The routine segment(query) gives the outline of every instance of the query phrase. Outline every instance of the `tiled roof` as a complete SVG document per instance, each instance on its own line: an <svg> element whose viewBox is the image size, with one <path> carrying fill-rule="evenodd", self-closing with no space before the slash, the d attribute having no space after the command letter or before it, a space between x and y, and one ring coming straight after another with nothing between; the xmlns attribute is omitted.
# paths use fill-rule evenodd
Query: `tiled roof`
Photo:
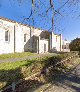
<svg viewBox="0 0 80 92"><path fill-rule="evenodd" d="M15 21L10 19L6 18L0 16L0 19L14 23L17 23L21 25L31 27L36 29L41 30L40 28L36 28L32 26L25 24L18 22Z"/></svg>
<svg viewBox="0 0 80 92"><path fill-rule="evenodd" d="M21 22L17 22L13 20L6 18L0 16L0 19L7 21L14 23L17 23L21 25L28 26L30 25L19 23Z"/></svg>

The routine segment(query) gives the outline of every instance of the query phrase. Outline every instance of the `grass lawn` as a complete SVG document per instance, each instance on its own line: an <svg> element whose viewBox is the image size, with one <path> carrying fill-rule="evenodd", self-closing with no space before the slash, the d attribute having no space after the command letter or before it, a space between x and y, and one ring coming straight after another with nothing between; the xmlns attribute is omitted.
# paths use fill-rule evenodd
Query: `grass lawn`
<svg viewBox="0 0 80 92"><path fill-rule="evenodd" d="M14 81L17 81L15 82L19 81L19 80L24 78L24 76L28 76L30 74L30 70L31 69L27 69L29 65L31 65L33 61L18 61L14 62L6 62L0 63L0 89L10 84ZM24 73L27 72L27 75ZM29 72L27 71L29 70Z"/></svg>
<svg viewBox="0 0 80 92"><path fill-rule="evenodd" d="M26 65L26 66L31 64L33 61L31 61L27 60L29 61L24 60L26 61L22 61L10 62L6 62L0 63L0 70L14 70L15 69L23 66Z"/></svg>
<svg viewBox="0 0 80 92"><path fill-rule="evenodd" d="M15 81L16 82L20 80L21 79L23 79L29 76L34 74L35 73L39 72L42 68L43 67L43 63L39 62L42 60L45 60L49 57L46 57L42 59L27 60L23 61L9 62L4 62L0 63L0 89L1 89Z"/></svg>
<svg viewBox="0 0 80 92"><path fill-rule="evenodd" d="M17 53L5 54L0 55L0 60L12 58L20 58L31 55L35 55L33 53L29 52L23 52L21 53Z"/></svg>
<svg viewBox="0 0 80 92"><path fill-rule="evenodd" d="M15 62L4 62L0 63L0 89L4 88L5 87L15 81L16 82L20 80L21 79L23 79L38 72L39 72L44 69L44 65L46 68L46 64L48 67L50 64L53 65L55 60L57 63L57 60L61 60L66 57L68 57L68 53L65 54L63 54L56 56L50 56L52 57L48 56L50 57L46 56L48 57L39 58L32 60L17 61ZM18 58L23 57L29 55L33 55L33 54L28 52L26 53L25 51L24 53L20 53L10 54L4 55L0 55L0 59L14 58ZM78 60L77 62L79 62Z"/></svg>

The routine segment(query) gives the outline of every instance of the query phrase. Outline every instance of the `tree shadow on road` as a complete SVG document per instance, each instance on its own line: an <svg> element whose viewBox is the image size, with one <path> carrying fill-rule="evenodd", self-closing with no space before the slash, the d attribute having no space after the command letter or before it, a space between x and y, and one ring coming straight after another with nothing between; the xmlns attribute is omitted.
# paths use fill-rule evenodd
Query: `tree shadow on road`
<svg viewBox="0 0 80 92"><path fill-rule="evenodd" d="M70 89L77 91L75 92L80 92L80 76L79 78L80 74L79 76L76 74L76 71L73 75L72 72L67 73L62 71L63 70L58 70L56 67L56 69L52 67L48 72L49 73L44 73L47 74L47 78L45 74L45 76L46 80L52 83L52 85L56 85L57 87L61 87L65 89L69 88ZM75 69L71 70L74 71L74 70Z"/></svg>

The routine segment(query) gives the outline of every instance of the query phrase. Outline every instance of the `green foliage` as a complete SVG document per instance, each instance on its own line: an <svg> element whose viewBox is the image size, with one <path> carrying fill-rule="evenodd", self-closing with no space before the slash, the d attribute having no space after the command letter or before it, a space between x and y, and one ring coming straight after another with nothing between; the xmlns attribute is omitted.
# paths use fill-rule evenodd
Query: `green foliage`
<svg viewBox="0 0 80 92"><path fill-rule="evenodd" d="M42 37L40 38L49 39L50 35L51 34L47 31L42 31L40 35Z"/></svg>
<svg viewBox="0 0 80 92"><path fill-rule="evenodd" d="M80 38L77 38L73 40L70 44L70 50L73 51L80 51Z"/></svg>

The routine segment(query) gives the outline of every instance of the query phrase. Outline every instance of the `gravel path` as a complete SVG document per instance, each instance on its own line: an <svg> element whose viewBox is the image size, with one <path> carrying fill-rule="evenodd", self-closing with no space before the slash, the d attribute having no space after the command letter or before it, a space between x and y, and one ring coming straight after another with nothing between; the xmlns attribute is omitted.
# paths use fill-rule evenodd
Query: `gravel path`
<svg viewBox="0 0 80 92"><path fill-rule="evenodd" d="M54 53L47 53L45 54L37 54L28 56L21 58L12 58L8 59L0 60L0 62L12 62L25 60L30 60L38 58L47 57L45 56L51 57L49 56L58 55Z"/></svg>

